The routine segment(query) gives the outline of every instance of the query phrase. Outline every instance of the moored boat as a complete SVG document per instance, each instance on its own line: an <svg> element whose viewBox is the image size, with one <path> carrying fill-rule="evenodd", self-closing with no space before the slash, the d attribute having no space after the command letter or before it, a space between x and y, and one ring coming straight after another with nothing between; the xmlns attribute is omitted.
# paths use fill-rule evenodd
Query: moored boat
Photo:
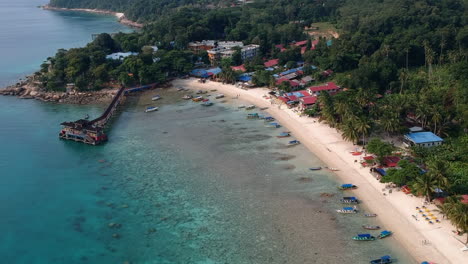
<svg viewBox="0 0 468 264"><path fill-rule="evenodd" d="M247 106L243 105L238 106L239 109L245 108Z"/></svg>
<svg viewBox="0 0 468 264"><path fill-rule="evenodd" d="M161 96L157 95L153 96L152 99L154 101L162 99L161 98Z"/></svg>
<svg viewBox="0 0 468 264"><path fill-rule="evenodd" d="M281 127L281 125L277 123L273 122L271 123L270 123L267 125L268 127L279 128Z"/></svg>
<svg viewBox="0 0 468 264"><path fill-rule="evenodd" d="M245 107L246 110L250 110L255 109L255 105L250 105Z"/></svg>
<svg viewBox="0 0 468 264"><path fill-rule="evenodd" d="M283 138L290 137L291 136L289 132L284 132L280 133L277 137L278 138Z"/></svg>
<svg viewBox="0 0 468 264"><path fill-rule="evenodd" d="M317 167L313 167L309 168L309 170L313 170L313 171L317 170L321 170L323 168L319 166Z"/></svg>
<svg viewBox="0 0 468 264"><path fill-rule="evenodd" d="M352 240L361 241L372 241L376 239L375 237L370 235L371 234L359 234L351 239L354 239Z"/></svg>
<svg viewBox="0 0 468 264"><path fill-rule="evenodd" d="M201 104L203 106L211 106L214 104L210 101L206 101Z"/></svg>
<svg viewBox="0 0 468 264"><path fill-rule="evenodd" d="M363 228L369 230L376 230L380 229L380 226L365 225L362 225Z"/></svg>
<svg viewBox="0 0 468 264"><path fill-rule="evenodd" d="M219 94L215 96L215 99L219 99L224 98L224 94Z"/></svg>
<svg viewBox="0 0 468 264"><path fill-rule="evenodd" d="M274 118L270 116L267 116L263 118L265 122L270 122L276 120Z"/></svg>
<svg viewBox="0 0 468 264"><path fill-rule="evenodd" d="M378 237L379 239L383 239L384 238L392 235L392 232L387 230L383 230L383 232L382 230Z"/></svg>
<svg viewBox="0 0 468 264"><path fill-rule="evenodd" d="M203 100L203 97L202 96L198 96L194 98L192 98L192 101L197 102L199 102Z"/></svg>
<svg viewBox="0 0 468 264"><path fill-rule="evenodd" d="M331 171L339 171L339 169L338 168L328 167L324 167L327 169Z"/></svg>
<svg viewBox="0 0 468 264"><path fill-rule="evenodd" d="M288 142L288 146L292 146L300 144L300 141L296 140L293 140Z"/></svg>
<svg viewBox="0 0 468 264"><path fill-rule="evenodd" d="M355 185L351 184L342 184L342 185L338 187L338 189L343 190L349 190L355 189L359 188Z"/></svg>
<svg viewBox="0 0 468 264"><path fill-rule="evenodd" d="M359 200L355 197L344 197L341 199L339 200L343 203L350 204L358 204L359 202Z"/></svg>
<svg viewBox="0 0 468 264"><path fill-rule="evenodd" d="M178 90L176 91L183 91L185 89L181 87L180 87L176 89Z"/></svg>
<svg viewBox="0 0 468 264"><path fill-rule="evenodd" d="M247 115L247 119L258 119L259 118L259 114L257 113L252 113Z"/></svg>
<svg viewBox="0 0 468 264"><path fill-rule="evenodd" d="M189 100L193 98L193 96L191 95L186 95L182 97L182 99L187 100Z"/></svg>
<svg viewBox="0 0 468 264"><path fill-rule="evenodd" d="M266 110L270 107L261 107L263 108L258 108L261 110Z"/></svg>
<svg viewBox="0 0 468 264"><path fill-rule="evenodd" d="M352 207L344 207L341 209L335 210L339 213L346 214L351 214L358 213L359 210L358 210L356 206Z"/></svg>
<svg viewBox="0 0 468 264"><path fill-rule="evenodd" d="M145 111L146 113L156 111L158 110L158 107L150 106L146 108Z"/></svg>
<svg viewBox="0 0 468 264"><path fill-rule="evenodd" d="M370 263L373 264L388 264L393 262L390 256L388 255L386 255L379 258L380 259L371 260Z"/></svg>
<svg viewBox="0 0 468 264"><path fill-rule="evenodd" d="M365 217L377 217L377 214L373 214L369 213L368 214L364 214Z"/></svg>

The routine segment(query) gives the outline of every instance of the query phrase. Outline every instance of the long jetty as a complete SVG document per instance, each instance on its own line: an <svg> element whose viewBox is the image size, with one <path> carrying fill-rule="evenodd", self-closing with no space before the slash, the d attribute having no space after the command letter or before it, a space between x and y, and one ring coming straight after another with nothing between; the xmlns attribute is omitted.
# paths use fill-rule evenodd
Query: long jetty
<svg viewBox="0 0 468 264"><path fill-rule="evenodd" d="M122 86L114 97L112 101L103 113L102 115L97 118L92 120L82 119L72 122L61 122L62 128L59 134L59 138L81 142L93 145L98 145L108 140L108 138L104 130L105 127L114 114L118 106L123 102L125 95L134 92L142 91L154 88L158 84L150 84L142 86L129 88Z"/></svg>

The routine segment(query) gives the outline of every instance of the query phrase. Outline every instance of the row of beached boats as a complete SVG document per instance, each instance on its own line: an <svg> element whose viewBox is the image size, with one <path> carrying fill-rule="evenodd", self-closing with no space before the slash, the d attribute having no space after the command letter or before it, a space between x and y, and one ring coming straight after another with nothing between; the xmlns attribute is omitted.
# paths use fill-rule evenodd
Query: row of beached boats
<svg viewBox="0 0 468 264"><path fill-rule="evenodd" d="M352 204L355 206L349 207L344 207L335 211L339 213L344 214L356 214L360 212L356 205L360 203L360 201L357 197L353 196L344 196L340 201L341 203L346 204ZM355 241L373 241L377 239L382 239L388 237L392 235L392 231L386 230L382 230L379 234L375 236L371 234L367 233L361 233L351 238ZM377 259L371 260L370 263L373 264L394 263L391 257L386 255ZM353 190L359 188L356 185L348 183L349 184L343 184L340 186L337 188L344 191L349 190ZM368 230L379 230L381 227L377 225L362 225L362 228ZM367 213L363 215L366 217L376 217L378 214Z"/></svg>
<svg viewBox="0 0 468 264"><path fill-rule="evenodd" d="M266 126L272 128L278 128L282 127L279 123L275 122L270 122L275 120L273 117L260 115L257 113L250 113L245 117L248 119L255 120L253 119L258 119L263 120L267 123ZM286 138L291 136L291 134L289 131L285 131L280 133L280 134L275 137L279 138ZM287 144L288 146L292 146L299 145L301 141L295 140L290 140Z"/></svg>

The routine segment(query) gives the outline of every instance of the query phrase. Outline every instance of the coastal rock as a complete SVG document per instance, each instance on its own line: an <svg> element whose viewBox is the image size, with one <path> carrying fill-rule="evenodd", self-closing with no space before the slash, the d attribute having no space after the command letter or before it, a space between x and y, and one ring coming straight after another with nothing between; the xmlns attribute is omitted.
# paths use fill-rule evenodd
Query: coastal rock
<svg viewBox="0 0 468 264"><path fill-rule="evenodd" d="M39 94L39 92L35 91L32 91L28 94L33 97L40 95Z"/></svg>

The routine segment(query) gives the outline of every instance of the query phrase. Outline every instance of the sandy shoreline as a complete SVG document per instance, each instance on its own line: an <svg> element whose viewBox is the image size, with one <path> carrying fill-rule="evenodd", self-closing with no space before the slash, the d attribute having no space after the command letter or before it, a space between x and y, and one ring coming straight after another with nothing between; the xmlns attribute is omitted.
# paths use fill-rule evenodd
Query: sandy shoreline
<svg viewBox="0 0 468 264"><path fill-rule="evenodd" d="M230 97L240 95L240 99L261 107L270 107L266 111L273 116L312 152L330 167L334 167L340 169L336 173L344 183L352 183L360 186L354 192L373 213L377 213L379 220L383 223L383 227L394 232L393 238L397 240L418 262L425 261L431 261L439 264L448 263L468 263L468 253L460 250L463 246L464 236L457 236L451 232L455 230L450 223L437 213L433 212L443 223L431 225L425 221L415 209L416 206L422 206L423 198L411 197L400 191L393 191L390 195L387 190L385 195L383 195L384 184L377 181L370 173L368 168L362 168L359 162L355 163L360 158L349 154L357 148L351 143L343 140L337 130L320 123L313 118L301 117L285 106L272 105L269 99L263 98L269 90L264 88L245 90L229 85L215 82L199 83L195 78L187 80L176 80L172 82L175 87L182 86L187 88L208 90L217 89L218 92ZM411 216L418 215L418 222ZM435 209L435 205L430 205L429 209Z"/></svg>
<svg viewBox="0 0 468 264"><path fill-rule="evenodd" d="M120 23L127 26L138 28L142 28L144 25L140 23L133 21L130 20L126 18L124 13L115 12L106 10L95 9L75 8L66 8L52 7L47 5L40 7L45 10L64 11L73 11L84 12L100 14L104 14L113 15L117 17L119 22Z"/></svg>

